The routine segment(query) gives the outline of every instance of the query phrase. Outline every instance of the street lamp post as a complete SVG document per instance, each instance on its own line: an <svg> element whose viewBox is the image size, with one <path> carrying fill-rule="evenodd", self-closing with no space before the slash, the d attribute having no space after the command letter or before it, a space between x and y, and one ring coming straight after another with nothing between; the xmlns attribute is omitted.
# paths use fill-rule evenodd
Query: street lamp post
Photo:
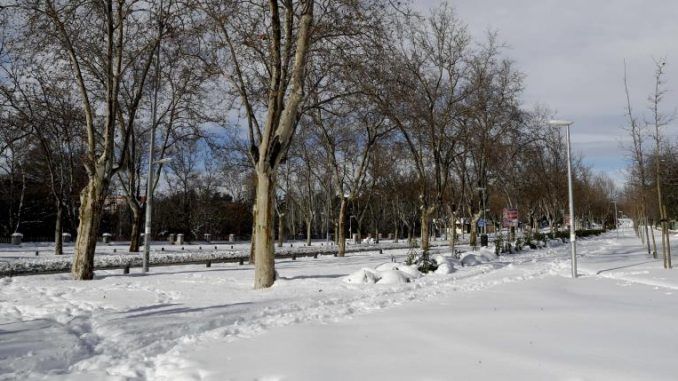
<svg viewBox="0 0 678 381"><path fill-rule="evenodd" d="M481 246L482 246L485 241L487 234L486 204L486 196L485 191L486 193L486 188L484 187L478 187L477 190L481 192L481 196L482 212L483 223L482 227ZM495 238L496 236L496 230L495 232Z"/></svg>
<svg viewBox="0 0 678 381"><path fill-rule="evenodd" d="M153 164L164 164L170 162L172 158L166 158L155 161L151 161L149 164L149 168L147 180L145 229L144 232L144 252L142 260L142 268L143 272L148 272L149 270L150 249L151 237L151 222L152 210L153 188L154 179L153 172ZM151 138L150 157L153 158L153 137Z"/></svg>
<svg viewBox="0 0 678 381"><path fill-rule="evenodd" d="M572 177L571 150L570 131L570 127L573 123L572 121L562 120L552 120L547 124L557 127L567 127L566 139L567 147L568 191L569 204L570 224L571 262L572 260L572 278L577 278L576 246L575 220L574 213L573 186Z"/></svg>
<svg viewBox="0 0 678 381"><path fill-rule="evenodd" d="M330 237L329 228L330 222L330 216L329 209L326 216L326 241L329 242L330 242Z"/></svg>
<svg viewBox="0 0 678 381"><path fill-rule="evenodd" d="M486 188L484 187L478 187L477 190L481 192L481 196L482 212L483 223L482 230L483 234L487 234L487 230L486 226L487 224L486 217L486 213L485 194Z"/></svg>
<svg viewBox="0 0 678 381"><path fill-rule="evenodd" d="M148 167L146 198L146 212L144 236L144 251L142 261L142 271L145 273L149 271L151 232L152 200L154 184L153 175L155 136L157 122L158 95L160 82L160 44L158 44L155 50L155 66L153 96L153 101L151 113L151 122ZM163 30L162 23L158 22L159 38L162 38ZM161 1L160 6L162 11L163 5Z"/></svg>

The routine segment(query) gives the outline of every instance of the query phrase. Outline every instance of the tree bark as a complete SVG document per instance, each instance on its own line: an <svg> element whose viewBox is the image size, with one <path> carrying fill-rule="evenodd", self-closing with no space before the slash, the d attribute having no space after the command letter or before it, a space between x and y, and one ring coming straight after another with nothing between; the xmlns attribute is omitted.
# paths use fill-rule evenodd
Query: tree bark
<svg viewBox="0 0 678 381"><path fill-rule="evenodd" d="M55 222L55 232L54 230L55 238L55 255L63 255L63 235L62 237L63 229L63 204L60 200L57 203L57 212Z"/></svg>
<svg viewBox="0 0 678 381"><path fill-rule="evenodd" d="M308 218L307 218L305 222L306 222L306 246L311 246L312 244L311 240L312 224L312 219Z"/></svg>
<svg viewBox="0 0 678 381"><path fill-rule="evenodd" d="M643 216L645 233L647 249L648 255L652 255L656 260L656 252L654 253L651 252L650 241L649 235L648 220L645 208L645 202L643 199L643 207L642 205L643 211ZM619 226L615 228L619 229Z"/></svg>
<svg viewBox="0 0 678 381"><path fill-rule="evenodd" d="M253 210L252 212L253 216L252 223L252 230L250 242L251 242L250 248L249 263L250 264L254 264L256 260L255 256L256 246L255 238L256 236L256 223L257 209L256 202L253 206Z"/></svg>
<svg viewBox="0 0 678 381"><path fill-rule="evenodd" d="M278 229L278 247L282 249L285 239L285 223L284 218L285 214L283 213L279 213L278 216L278 220L279 224Z"/></svg>
<svg viewBox="0 0 678 381"><path fill-rule="evenodd" d="M474 217L472 220L471 230L469 236L469 244L472 248L478 245L477 238L477 221Z"/></svg>
<svg viewBox="0 0 678 381"><path fill-rule="evenodd" d="M256 166L257 177L256 198L257 211L255 214L255 235L253 241L256 248L254 251L255 267L255 277L254 288L258 289L271 287L275 280L274 257L274 244L272 234L272 229L274 225L273 203L275 184L275 173L271 170L265 167L265 162Z"/></svg>
<svg viewBox="0 0 678 381"><path fill-rule="evenodd" d="M456 237L456 213L452 212L450 220L451 220L450 227L451 225L451 234L448 234L449 244L452 253L454 256L455 251Z"/></svg>
<svg viewBox="0 0 678 381"><path fill-rule="evenodd" d="M433 208L422 208L421 223L421 246L420 246L423 251L428 251L430 247L430 242L429 244L430 236L429 225L431 218L431 216L434 210Z"/></svg>
<svg viewBox="0 0 678 381"><path fill-rule="evenodd" d="M652 242L653 248L653 257L656 258L657 258L657 247L654 232L654 222L653 222L650 229L651 233Z"/></svg>
<svg viewBox="0 0 678 381"><path fill-rule="evenodd" d="M143 224L143 211L139 208L133 207L130 209L132 213L132 223L130 241L129 252L134 253L139 252L140 247L140 243L141 227Z"/></svg>
<svg viewBox="0 0 678 381"><path fill-rule="evenodd" d="M78 232L75 247L71 272L74 279L79 280L89 280L93 279L94 273L94 258L97 240L104 202L107 188L107 184L103 178L98 176L90 178L86 187L81 191L80 199L81 203L79 215L80 222L78 228Z"/></svg>
<svg viewBox="0 0 678 381"><path fill-rule="evenodd" d="M668 226L668 216L666 208L666 205L663 205L662 210L664 217L663 228L665 236L666 246L666 268L671 270L672 266L671 250L670 243L670 236Z"/></svg>
<svg viewBox="0 0 678 381"><path fill-rule="evenodd" d="M340 205L339 214L337 224L337 232L336 230L338 249L338 257L345 257L346 244L345 233L344 227L345 223L347 200L343 196Z"/></svg>

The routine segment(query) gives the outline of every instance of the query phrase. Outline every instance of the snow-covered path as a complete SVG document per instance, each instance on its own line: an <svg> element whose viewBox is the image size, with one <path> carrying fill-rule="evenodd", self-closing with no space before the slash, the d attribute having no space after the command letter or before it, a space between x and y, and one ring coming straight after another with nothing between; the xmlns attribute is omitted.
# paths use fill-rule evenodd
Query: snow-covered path
<svg viewBox="0 0 678 381"><path fill-rule="evenodd" d="M64 274L0 279L0 379L254 379L265 375L289 379L402 379L413 378L446 379L448 374L464 374L476 378L511 373L542 378L547 376L595 378L621 376L629 378L649 374L662 378L677 373L671 364L662 362L668 354L677 352L668 316L676 316L678 276L661 269L661 262L648 259L635 238L616 240L613 235L580 242L582 279L570 280L567 246L502 257L490 263L464 268L451 275L430 275L405 285L348 285L339 279L354 270L390 261L390 255L371 253L353 254L345 258L286 260L277 263L281 278L271 290L252 291L252 267L229 264L156 269L148 276L127 276L103 271L94 282L74 282ZM608 364L587 355L587 348L623 359L622 371L608 369ZM637 360L651 355L653 368L647 369ZM265 365L253 365L261 357L268 359ZM519 341L532 336L532 345ZM589 342L597 337L599 348Z"/></svg>
<svg viewBox="0 0 678 381"><path fill-rule="evenodd" d="M226 345L215 342L191 352L187 357L194 369L209 370L203 374L205 380L221 380L225 374L237 380L269 379L302 380L498 380L675 380L678 375L676 360L678 335L675 331L676 298L660 292L650 299L645 286L630 286L620 293L616 284L606 279L585 278L575 282L563 277L550 277L526 282L508 284L476 292L443 296L434 302L410 304L330 325L313 324L284 327L256 338ZM665 308L657 308L657 303L666 303Z"/></svg>

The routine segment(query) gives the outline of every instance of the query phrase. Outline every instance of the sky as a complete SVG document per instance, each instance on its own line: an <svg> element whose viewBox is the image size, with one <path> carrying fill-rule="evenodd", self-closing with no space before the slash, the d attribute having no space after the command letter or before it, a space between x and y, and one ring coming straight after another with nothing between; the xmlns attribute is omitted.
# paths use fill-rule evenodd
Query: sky
<svg viewBox="0 0 678 381"><path fill-rule="evenodd" d="M518 67L526 76L523 100L527 107L539 104L547 106L557 112L558 118L572 120L572 150L583 155L585 162L593 167L594 171L608 173L619 185L623 184L625 175L624 170L628 163L623 145L628 143L625 130L625 97L623 84L624 64L626 59L629 86L634 110L638 117L649 118L647 99L654 87L654 59L665 58L667 88L664 104L665 112L674 112L678 105L678 1L674 0L475 0L448 1L477 40L481 40L488 30L497 31L501 40L508 45L505 55L513 59ZM425 13L431 8L441 4L440 0L412 0L414 8ZM666 133L674 138L678 135L678 120L665 127Z"/></svg>

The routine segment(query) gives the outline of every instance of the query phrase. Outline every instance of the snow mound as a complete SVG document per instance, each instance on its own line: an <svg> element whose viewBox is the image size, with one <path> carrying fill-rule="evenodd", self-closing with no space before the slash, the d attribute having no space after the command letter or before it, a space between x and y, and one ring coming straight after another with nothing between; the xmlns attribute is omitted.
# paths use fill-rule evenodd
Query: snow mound
<svg viewBox="0 0 678 381"><path fill-rule="evenodd" d="M547 241L547 246L551 248L554 247L558 247L563 245L563 242L560 240L556 239L552 239Z"/></svg>
<svg viewBox="0 0 678 381"><path fill-rule="evenodd" d="M414 265L410 266L403 263L383 263L374 269L370 268L363 268L346 276L342 279L345 283L356 284L372 284L376 283L383 284L397 284L408 283L423 276Z"/></svg>
<svg viewBox="0 0 678 381"><path fill-rule="evenodd" d="M438 254L438 255L434 256L433 260L435 261L438 266L434 273L437 274L450 274L457 270L454 269L456 265L462 265L459 261L455 259L450 257L446 257L442 255Z"/></svg>
<svg viewBox="0 0 678 381"><path fill-rule="evenodd" d="M381 278L377 283L380 284L401 284L408 283L412 280L403 272L399 270L385 270L387 271L380 272Z"/></svg>
<svg viewBox="0 0 678 381"><path fill-rule="evenodd" d="M433 259L436 263L436 264L441 265L447 263L448 263L448 258L440 254L438 254L434 256Z"/></svg>
<svg viewBox="0 0 678 381"><path fill-rule="evenodd" d="M374 270L369 268L363 268L343 278L343 282L354 284L374 284L382 278L381 274Z"/></svg>
<svg viewBox="0 0 678 381"><path fill-rule="evenodd" d="M389 262L380 265L376 267L376 272L381 273L386 272L392 270L398 270L404 273L411 279L418 279L423 275L417 269L414 265L410 266L406 264L402 263L393 263Z"/></svg>
<svg viewBox="0 0 678 381"><path fill-rule="evenodd" d="M391 262L387 262L380 265L376 267L376 271L380 272L382 271L395 270L399 270L399 267L404 266L406 266L400 264Z"/></svg>
<svg viewBox="0 0 678 381"><path fill-rule="evenodd" d="M486 263L491 261L495 259L496 257L497 256L493 253L495 252L482 252L475 256L481 262Z"/></svg>
<svg viewBox="0 0 678 381"><path fill-rule="evenodd" d="M470 254L467 254L461 258L461 265L464 266L474 266L482 264L482 262L478 259L476 255L472 254L468 253Z"/></svg>
<svg viewBox="0 0 678 381"><path fill-rule="evenodd" d="M413 265L414 266L409 266L405 264L400 264L396 269L404 273L411 279L417 279L421 277L422 277L422 273Z"/></svg>
<svg viewBox="0 0 678 381"><path fill-rule="evenodd" d="M437 274L443 275L450 274L456 271L453 265L449 263L443 263L438 266L434 273Z"/></svg>

